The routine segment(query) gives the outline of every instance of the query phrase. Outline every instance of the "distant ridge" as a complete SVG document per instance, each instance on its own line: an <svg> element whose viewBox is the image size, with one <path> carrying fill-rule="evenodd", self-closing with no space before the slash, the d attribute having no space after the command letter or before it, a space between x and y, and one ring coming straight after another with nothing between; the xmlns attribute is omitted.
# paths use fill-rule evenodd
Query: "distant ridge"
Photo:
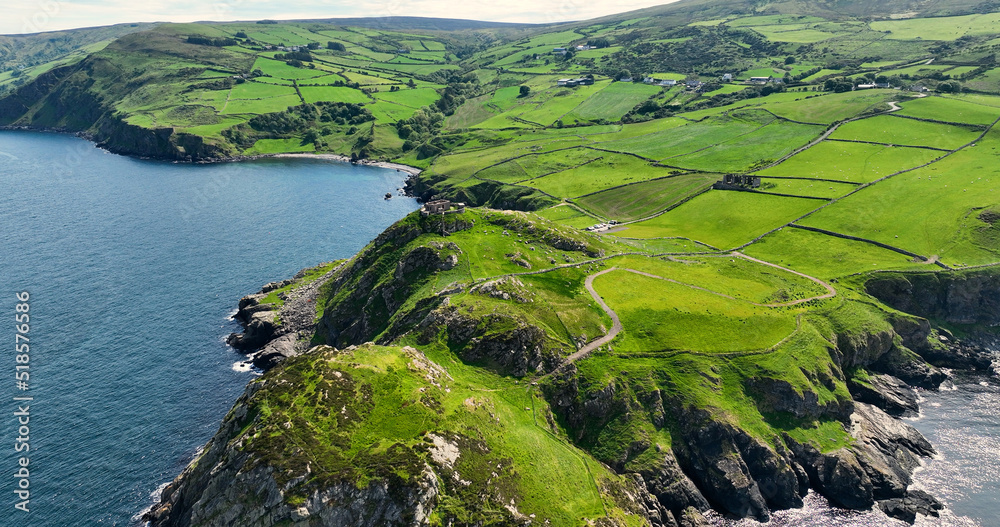
<svg viewBox="0 0 1000 527"><path fill-rule="evenodd" d="M408 16L387 16L379 17L337 18L283 20L280 22L313 23L324 23L345 26L353 26L380 29L408 29L449 31L473 29L530 27L538 26L538 24L496 22L458 19Z"/></svg>

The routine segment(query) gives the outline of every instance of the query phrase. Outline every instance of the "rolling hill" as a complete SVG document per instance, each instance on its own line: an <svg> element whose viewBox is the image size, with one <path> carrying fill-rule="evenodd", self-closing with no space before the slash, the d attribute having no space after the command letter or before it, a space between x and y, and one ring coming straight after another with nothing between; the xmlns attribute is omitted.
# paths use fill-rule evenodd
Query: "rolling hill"
<svg viewBox="0 0 1000 527"><path fill-rule="evenodd" d="M0 125L81 132L115 153L202 162L287 152L311 152L402 163L423 169L407 189L427 202L444 199L448 213L410 214L355 256L240 301L245 333L230 340L269 372L250 385L205 450L166 490L148 518L157 526L218 525L401 524L705 525L705 511L766 520L774 510L798 507L809 488L845 509L877 508L908 522L941 509L936 498L910 487L912 469L934 448L897 417L917 411L912 385L934 390L946 377L940 367L988 367L988 357L969 351L1000 322L1000 221L1000 64L1000 4L959 1L724 2L691 0L588 21L539 26L409 18L163 24L116 37L98 50L79 39L80 61L54 64L0 98Z"/></svg>

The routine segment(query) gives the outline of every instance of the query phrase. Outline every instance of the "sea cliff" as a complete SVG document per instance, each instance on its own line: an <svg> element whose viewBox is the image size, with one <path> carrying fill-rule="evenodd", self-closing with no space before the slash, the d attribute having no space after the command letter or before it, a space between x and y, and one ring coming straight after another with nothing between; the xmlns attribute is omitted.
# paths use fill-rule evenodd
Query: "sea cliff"
<svg viewBox="0 0 1000 527"><path fill-rule="evenodd" d="M798 357L797 378L784 370L761 370L753 353L710 364L694 373L706 395L693 397L679 372L666 363L658 370L621 362L612 371L597 361L568 362L568 348L539 310L556 297L533 281L540 265L556 265L570 283L564 294L576 298L573 285L618 248L603 241L522 213L470 209L460 214L425 217L416 212L388 229L352 259L312 268L242 299L237 317L247 330L229 339L267 373L250 385L201 454L164 492L161 501L147 516L154 526L315 524L362 525L476 525L491 522L565 524L581 510L599 524L706 525L702 512L714 509L731 516L767 520L773 510L798 507L809 488L821 493L837 506L855 509L878 507L891 516L912 522L918 514L935 516L942 506L932 495L910 488L913 470L935 450L916 430L897 418L918 411L914 386L934 390L948 376L935 366L976 366L989 362L971 335L995 323L988 304L1000 291L994 269L960 273L873 274L857 281L869 304L832 309L815 326L830 332L812 357ZM540 481L552 481L555 465L540 456L551 447L566 450L588 470L563 474L567 481L592 481L598 510L534 494ZM470 243L488 243L531 245L531 251L505 249L504 269L521 269L495 279L457 279L472 259ZM950 320L967 324L962 338L939 326ZM542 446L524 451L529 435Z"/></svg>

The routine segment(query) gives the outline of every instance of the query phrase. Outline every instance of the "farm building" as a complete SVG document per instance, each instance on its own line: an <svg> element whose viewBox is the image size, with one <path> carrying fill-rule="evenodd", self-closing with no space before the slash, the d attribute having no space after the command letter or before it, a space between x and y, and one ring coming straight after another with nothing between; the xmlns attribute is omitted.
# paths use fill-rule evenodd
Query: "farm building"
<svg viewBox="0 0 1000 527"><path fill-rule="evenodd" d="M432 214L439 214L460 213L465 211L465 203L455 203L445 199L436 200L430 201L424 204L420 212L423 217Z"/></svg>
<svg viewBox="0 0 1000 527"><path fill-rule="evenodd" d="M594 85L594 79L587 77L582 77L574 79L565 78L557 80L557 86L565 86L572 87L586 85Z"/></svg>
<svg viewBox="0 0 1000 527"><path fill-rule="evenodd" d="M721 189L734 189L748 188L755 189L760 187L761 183L761 179L759 176L755 176L736 174L726 174L721 181L717 182L714 186L714 188Z"/></svg>

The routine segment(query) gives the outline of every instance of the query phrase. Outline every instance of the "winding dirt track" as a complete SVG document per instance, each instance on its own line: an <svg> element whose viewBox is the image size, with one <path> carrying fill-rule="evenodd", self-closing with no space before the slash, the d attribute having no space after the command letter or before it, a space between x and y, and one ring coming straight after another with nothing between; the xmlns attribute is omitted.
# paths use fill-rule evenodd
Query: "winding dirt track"
<svg viewBox="0 0 1000 527"><path fill-rule="evenodd" d="M633 269L612 267L587 276L584 285L587 290L592 297L611 319L613 323L611 330L604 335L590 342L568 357L546 377L587 356L601 346L608 343L616 337L623 328L617 313L611 309L593 287L593 281L597 277L616 270L621 270L656 279L664 280L679 285L699 290L730 299L745 302L762 307L788 307L812 301L833 298L837 294L835 289L829 284L815 277L765 261L754 258L738 252L734 252L727 255L731 257L738 257L755 263L772 267L807 279L825 288L827 292L821 295L781 303L761 304L737 298L708 289Z"/></svg>

